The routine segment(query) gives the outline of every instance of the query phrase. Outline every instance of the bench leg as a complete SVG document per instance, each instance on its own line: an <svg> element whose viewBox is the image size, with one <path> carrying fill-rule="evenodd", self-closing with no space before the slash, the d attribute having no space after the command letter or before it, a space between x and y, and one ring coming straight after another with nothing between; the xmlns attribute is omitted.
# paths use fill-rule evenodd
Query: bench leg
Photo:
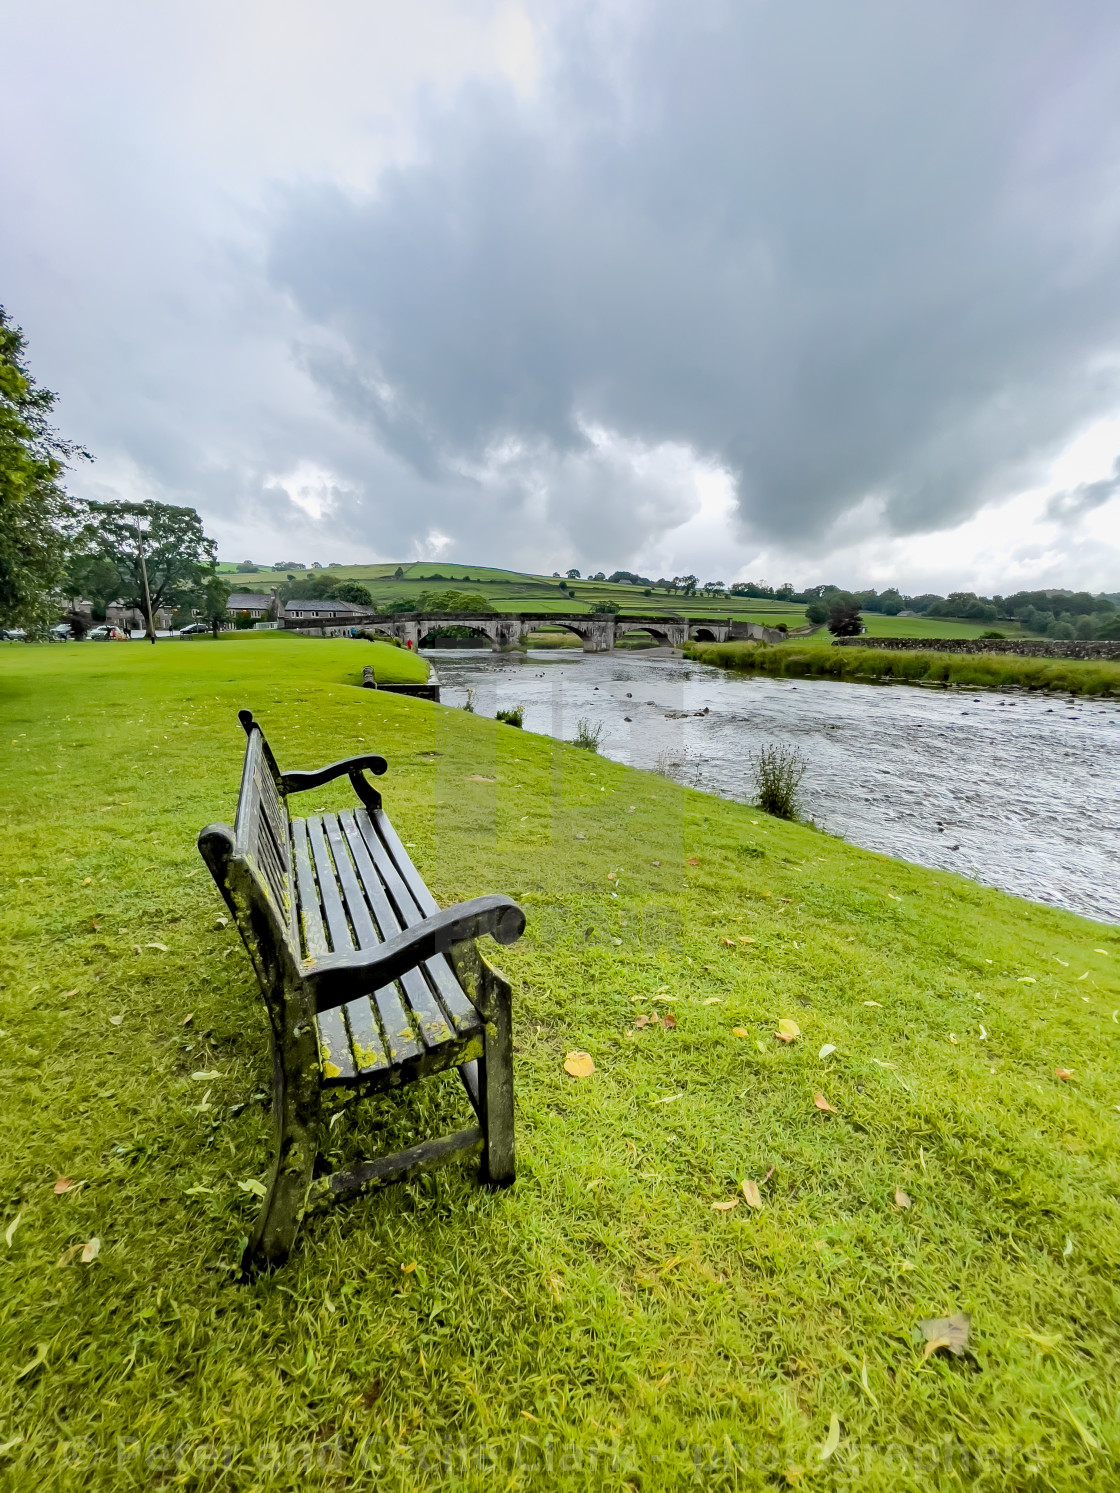
<svg viewBox="0 0 1120 1493"><path fill-rule="evenodd" d="M313 1022L295 1028L297 1035L288 1035L286 1040L273 1039L273 1114L275 1130L275 1154L272 1180L241 1260L244 1279L282 1266L288 1258L307 1207L320 1138L321 1082Z"/></svg>
<svg viewBox="0 0 1120 1493"><path fill-rule="evenodd" d="M485 1053L478 1063L479 1094L484 1145L480 1170L481 1179L495 1188L511 1185L515 1176L511 998L510 987L498 973L484 963L485 999Z"/></svg>

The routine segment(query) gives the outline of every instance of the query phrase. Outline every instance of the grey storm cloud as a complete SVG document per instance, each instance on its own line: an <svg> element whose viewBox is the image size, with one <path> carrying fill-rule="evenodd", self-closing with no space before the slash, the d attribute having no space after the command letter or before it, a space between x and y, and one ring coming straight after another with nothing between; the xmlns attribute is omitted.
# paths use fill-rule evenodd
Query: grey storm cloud
<svg viewBox="0 0 1120 1493"><path fill-rule="evenodd" d="M1071 490L1054 494L1047 504L1047 517L1056 521L1076 521L1120 495L1120 456L1115 461L1110 477L1093 482L1080 484Z"/></svg>
<svg viewBox="0 0 1120 1493"><path fill-rule="evenodd" d="M595 428L647 446L673 442L732 472L746 529L794 543L872 498L893 533L921 533L950 525L1040 475L1061 444L1120 401L1120 17L1113 0L1007 3L806 0L668 1L561 13L548 37L537 87L521 95L503 83L474 83L424 121L415 158L383 175L368 195L313 185L282 190L271 235L270 276L322 332L305 363L341 412L369 429L429 484L496 470L516 488L593 463ZM584 506L596 508L595 483L587 479Z"/></svg>

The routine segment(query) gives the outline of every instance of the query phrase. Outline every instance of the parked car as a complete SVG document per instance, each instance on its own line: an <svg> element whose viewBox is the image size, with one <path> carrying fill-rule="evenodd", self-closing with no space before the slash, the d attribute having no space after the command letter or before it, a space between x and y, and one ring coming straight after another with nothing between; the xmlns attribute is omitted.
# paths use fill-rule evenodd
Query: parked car
<svg viewBox="0 0 1120 1493"><path fill-rule="evenodd" d="M107 625L102 625L92 629L87 636L91 640L129 640L128 634L115 626Z"/></svg>
<svg viewBox="0 0 1120 1493"><path fill-rule="evenodd" d="M64 641L69 640L73 637L72 629L68 623L60 623L50 629L50 636L55 639Z"/></svg>
<svg viewBox="0 0 1120 1493"><path fill-rule="evenodd" d="M180 636L184 637L208 633L212 630L207 624L200 622L195 622L186 625L180 631Z"/></svg>
<svg viewBox="0 0 1120 1493"><path fill-rule="evenodd" d="M26 635L25 630L18 628L12 629L0 629L0 640L9 641L26 641Z"/></svg>

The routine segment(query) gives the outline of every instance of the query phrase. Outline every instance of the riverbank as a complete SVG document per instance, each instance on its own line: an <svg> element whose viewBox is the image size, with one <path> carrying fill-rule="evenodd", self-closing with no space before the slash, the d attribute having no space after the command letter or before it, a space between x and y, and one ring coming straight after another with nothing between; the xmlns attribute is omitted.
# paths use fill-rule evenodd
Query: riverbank
<svg viewBox="0 0 1120 1493"><path fill-rule="evenodd" d="M1010 654L920 651L911 644L896 651L883 647L848 646L840 648L792 644L772 645L733 642L687 645L685 656L722 668L790 677L953 685L971 688L1046 690L1089 695L1120 694L1120 663L1104 660L1090 661L1020 657Z"/></svg>
<svg viewBox="0 0 1120 1493"><path fill-rule="evenodd" d="M1108 1366L1120 1348L1115 1273L1120 1254L1116 930L881 856L495 721L357 686L370 645L296 640L271 647L231 640L212 647L25 649L0 658L6 861L0 1012L5 1088L0 1217L0 1352L11 1369L0 1419L5 1475L31 1483L103 1489L224 1474L231 1486L307 1487L323 1467L399 1490L446 1487L448 1458L468 1489L513 1480L575 1490L589 1481L673 1489L740 1478L735 1468L817 1469L835 1415L845 1463L873 1493L919 1483L931 1456L982 1459L1009 1485L1078 1489L1113 1466L1116 1432ZM265 724L282 766L310 767L362 748L386 753L385 802L440 903L505 890L526 906L528 936L499 957L515 989L518 1183L505 1194L480 1193L467 1171L448 1169L310 1224L285 1272L246 1291L231 1276L269 1151L267 1034L255 981L193 846L200 825L233 812L244 745L235 710L248 704ZM465 1103L454 1079L367 1107L357 1140L381 1149L453 1124ZM925 1355L919 1322L970 1312L970 1356ZM590 1052L597 1072L578 1080L562 1070L569 1051ZM101 1241L94 1263L55 1264L89 1238ZM311 795L309 809L348 802L346 786Z"/></svg>

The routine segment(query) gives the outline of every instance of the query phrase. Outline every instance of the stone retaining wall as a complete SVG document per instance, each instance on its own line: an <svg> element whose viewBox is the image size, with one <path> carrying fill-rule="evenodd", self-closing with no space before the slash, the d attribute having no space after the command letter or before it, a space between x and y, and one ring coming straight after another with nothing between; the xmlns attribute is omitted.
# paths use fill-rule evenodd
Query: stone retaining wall
<svg viewBox="0 0 1120 1493"><path fill-rule="evenodd" d="M896 650L945 652L963 654L989 653L1029 657L1092 660L1120 660L1120 640L1105 641L1031 639L992 639L894 638L858 636L834 639L833 646L846 646Z"/></svg>

